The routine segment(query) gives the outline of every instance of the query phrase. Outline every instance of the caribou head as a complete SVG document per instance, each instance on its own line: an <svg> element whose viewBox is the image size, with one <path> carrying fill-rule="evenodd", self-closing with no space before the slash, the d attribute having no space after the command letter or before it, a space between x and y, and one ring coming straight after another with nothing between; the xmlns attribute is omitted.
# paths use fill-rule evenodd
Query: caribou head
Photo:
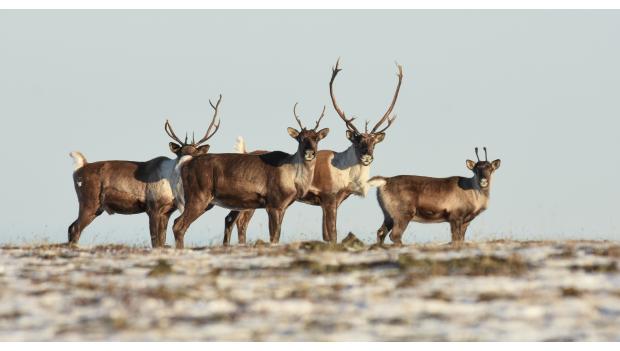
<svg viewBox="0 0 620 351"><path fill-rule="evenodd" d="M187 133L183 142L181 141L174 132L170 122L166 119L165 128L166 133L176 142L170 142L169 145L171 152L180 157L188 155L191 156L198 156L207 154L210 147L208 144L202 145L204 143L208 140L219 130L220 122L218 116L217 118L219 106L221 102L222 97L221 94L215 106L209 99L210 106L214 109L214 114L211 122L203 138L196 142L193 134L192 137L192 141L188 142Z"/></svg>
<svg viewBox="0 0 620 351"><path fill-rule="evenodd" d="M473 171L474 175L474 179L481 188L487 188L490 184L491 178L493 173L499 168L501 163L500 159L497 159L491 162L488 161L487 155L487 151L486 147L483 147L485 154L485 161L480 161L478 154L478 147L476 147L475 151L477 159L477 163L471 160L466 160L466 164L467 168Z"/></svg>
<svg viewBox="0 0 620 351"><path fill-rule="evenodd" d="M333 83L337 74L342 70L339 67L339 58L335 67L332 68L332 76L329 84L331 100L336 111L341 118L345 122L347 129L346 136L353 144L359 161L365 166L370 165L374 158L373 154L375 145L381 142L385 137L385 132L395 120L396 116L390 116L397 100L403 77L402 69L402 65L397 65L398 71L398 84L390 106L387 111L369 132L368 127L369 121L366 122L365 129L363 133L358 130L353 123L354 117L348 119L343 110L338 106L333 90ZM386 121L387 125L382 129L378 130Z"/></svg>
<svg viewBox="0 0 620 351"><path fill-rule="evenodd" d="M298 142L298 154L302 155L305 161L311 161L315 159L318 146L318 142L327 136L329 132L329 128L325 128L317 131L321 120L324 116L325 112L325 106L313 129L308 129L304 127L296 111L297 103L295 103L293 110L294 117L302 130L299 131L291 127L287 128L288 134Z"/></svg>

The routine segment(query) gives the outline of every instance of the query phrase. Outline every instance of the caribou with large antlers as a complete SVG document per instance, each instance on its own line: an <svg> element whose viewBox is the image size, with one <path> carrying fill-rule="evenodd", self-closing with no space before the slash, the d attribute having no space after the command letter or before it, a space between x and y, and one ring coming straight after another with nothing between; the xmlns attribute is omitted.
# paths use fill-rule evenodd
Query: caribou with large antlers
<svg viewBox="0 0 620 351"><path fill-rule="evenodd" d="M334 94L333 85L335 78L340 71L338 59L336 66L332 68L332 73L329 85L330 95L334 108L347 127L346 137L353 144L343 152L337 152L329 150L322 150L318 152L312 185L306 195L297 201L321 207L323 211L323 222L322 233L324 241L337 242L336 218L339 205L352 194L366 196L368 189L367 181L369 176L370 165L374 158L373 154L375 145L384 140L386 130L391 126L395 119L392 115L399 93L403 77L402 66L397 65L398 73L398 83L390 105L385 113L374 126L369 133L368 128L368 121L364 132L360 132L353 123L354 118L348 118L338 105ZM229 243L233 224L237 224L239 243L245 243L247 226L253 215L254 210L248 210L239 214L237 210L230 212L225 221L224 245ZM241 138L237 148L239 152L247 152ZM254 151L259 154L266 151Z"/></svg>
<svg viewBox="0 0 620 351"><path fill-rule="evenodd" d="M369 180L370 186L378 186L377 198L384 215L384 221L377 233L377 242L382 244L388 232L393 243L402 244L402 236L410 221L425 223L431 223L450 222L452 242L462 242L465 237L465 233L472 220L488 207L492 175L500 166L501 161L497 159L491 162L488 161L486 147L484 147L485 155L485 160L481 161L478 156L478 148L475 147L477 162L466 160L466 167L473 171L474 175L470 178L456 176L447 178L436 178L417 176L403 175L392 177L374 177Z"/></svg>
<svg viewBox="0 0 620 351"><path fill-rule="evenodd" d="M250 209L266 208L269 218L270 241L275 244L279 242L281 225L285 211L294 201L304 196L312 183L314 173L318 142L327 136L329 129L317 130L325 112L325 107L314 128L306 130L296 113L296 104L293 110L295 118L302 130L288 128L288 133L298 144L297 150L293 155L279 151L256 154L211 154L193 158L180 167L185 198L185 207L183 213L174 222L173 229L177 248L184 248L184 236L187 229L197 218L214 205L238 211Z"/></svg>
<svg viewBox="0 0 620 351"><path fill-rule="evenodd" d="M77 244L82 231L98 216L105 211L109 214L134 214L146 212L149 218L151 241L153 247L162 247L165 243L166 231L169 217L180 204L183 188L175 168L183 156L198 156L207 154L210 145L204 145L219 129L218 109L221 101L221 94L216 104L209 102L214 111L212 120L203 138L196 142L188 143L186 135L184 142L177 137L169 121L164 124L165 131L175 142L169 142L170 150L177 156L175 160L160 156L147 162L124 161L104 161L89 163L79 151L70 154L76 164L73 174L74 184L79 203L79 217L68 227L68 239L70 244Z"/></svg>

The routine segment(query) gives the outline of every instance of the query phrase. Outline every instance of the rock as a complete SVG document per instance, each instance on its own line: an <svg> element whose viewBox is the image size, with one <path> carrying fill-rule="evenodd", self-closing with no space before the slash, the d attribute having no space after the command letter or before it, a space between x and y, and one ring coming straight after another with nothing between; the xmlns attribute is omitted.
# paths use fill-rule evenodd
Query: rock
<svg viewBox="0 0 620 351"><path fill-rule="evenodd" d="M253 247L258 248L262 248L268 246L269 244L260 239L259 239L254 243Z"/></svg>
<svg viewBox="0 0 620 351"><path fill-rule="evenodd" d="M365 247L364 243L359 239L351 232L349 232L349 233L341 242L344 247L348 249L359 250L364 249Z"/></svg>

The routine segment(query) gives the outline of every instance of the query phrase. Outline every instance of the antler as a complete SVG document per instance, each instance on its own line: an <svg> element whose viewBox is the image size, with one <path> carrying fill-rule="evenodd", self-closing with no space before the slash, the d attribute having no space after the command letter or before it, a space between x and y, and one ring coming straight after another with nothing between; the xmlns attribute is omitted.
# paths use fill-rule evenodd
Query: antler
<svg viewBox="0 0 620 351"><path fill-rule="evenodd" d="M478 162L480 162L480 160L478 154L478 147L475 147L475 151Z"/></svg>
<svg viewBox="0 0 620 351"><path fill-rule="evenodd" d="M165 125L165 130L168 135L174 140L180 144L183 145L183 143L176 135L173 130L171 125L168 120L166 120Z"/></svg>
<svg viewBox="0 0 620 351"><path fill-rule="evenodd" d="M220 120L217 118L219 106L221 102L222 98L222 97L221 93L217 102L214 106L210 99L209 103L214 110L214 114L211 122L204 137L196 143L193 145L197 146L205 142L209 139L216 133L219 128L220 124ZM217 125L216 123L217 120Z"/></svg>
<svg viewBox="0 0 620 351"><path fill-rule="evenodd" d="M395 119L395 117L391 118L389 117L394 107L397 100L402 81L403 76L402 69L401 65L397 64L398 71L398 84L393 98L390 106L385 114L373 128L371 133L376 133L378 128L387 120L388 122L388 126L379 132L385 131L391 124Z"/></svg>
<svg viewBox="0 0 620 351"><path fill-rule="evenodd" d="M298 104L299 103L295 103L293 110L293 113L295 118L302 130L305 129L307 128L305 127L304 127L299 117L296 112L296 108ZM326 106L324 106L324 107L321 114L316 122L316 126L312 129L315 130L318 128L321 121L325 114Z"/></svg>
<svg viewBox="0 0 620 351"><path fill-rule="evenodd" d="M390 127L394 120L395 120L397 116L395 114L392 118L388 118L388 123L386 127L381 130L376 132L377 133L382 133Z"/></svg>
<svg viewBox="0 0 620 351"><path fill-rule="evenodd" d="M333 106L340 117L345 122L348 129L354 132L359 134L358 129L354 126L352 122L355 118L347 119L344 112L340 108L337 103L333 91L333 83L337 74L342 70L339 67L339 59L338 59L335 67L332 67L332 76L329 84L331 100L332 100Z"/></svg>
<svg viewBox="0 0 620 351"><path fill-rule="evenodd" d="M487 152L487 148L485 147L487 146L483 147L485 154L485 161L488 161Z"/></svg>
<svg viewBox="0 0 620 351"><path fill-rule="evenodd" d="M296 112L296 108L298 104L297 102L296 102L293 109L293 113L296 120L302 130L306 128L303 126L301 121L299 117Z"/></svg>
<svg viewBox="0 0 620 351"><path fill-rule="evenodd" d="M324 116L325 114L326 107L325 104L321 114L319 118L316 122L316 124L314 128L314 130L318 130L317 129L319 126L320 122Z"/></svg>

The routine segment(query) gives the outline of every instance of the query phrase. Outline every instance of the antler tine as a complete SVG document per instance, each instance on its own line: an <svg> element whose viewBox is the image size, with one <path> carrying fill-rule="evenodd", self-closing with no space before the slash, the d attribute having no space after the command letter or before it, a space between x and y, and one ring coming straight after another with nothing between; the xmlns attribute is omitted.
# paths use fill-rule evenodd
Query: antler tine
<svg viewBox="0 0 620 351"><path fill-rule="evenodd" d="M389 117L394 107L398 97L402 82L403 77L402 66L397 63L396 63L398 70L398 85L397 85L395 93L390 106L385 114L373 128L371 132L375 133L378 128L387 120L389 120ZM382 131L386 130L388 128L384 128ZM394 118L392 118L393 122Z"/></svg>
<svg viewBox="0 0 620 351"><path fill-rule="evenodd" d="M295 118L301 129L305 129L305 128L302 123L299 117L296 112L296 108L298 104L298 102L296 102L293 109L293 113Z"/></svg>
<svg viewBox="0 0 620 351"><path fill-rule="evenodd" d="M475 147L475 151L478 162L480 162L480 160L478 154L478 147Z"/></svg>
<svg viewBox="0 0 620 351"><path fill-rule="evenodd" d="M366 120L365 127L365 133L368 133L368 125L370 121L368 120Z"/></svg>
<svg viewBox="0 0 620 351"><path fill-rule="evenodd" d="M316 122L316 124L314 128L315 131L319 126L320 122L324 116L325 114L326 106L324 105L322 112L319 118Z"/></svg>
<svg viewBox="0 0 620 351"><path fill-rule="evenodd" d="M174 132L170 123L167 119L166 121L165 126L165 131L168 135L170 137L174 140L182 145L183 143L176 135Z"/></svg>
<svg viewBox="0 0 620 351"><path fill-rule="evenodd" d="M332 67L332 74L329 85L330 90L330 94L333 105L334 108L340 117L345 122L346 126L349 130L353 131L358 134L359 132L352 122L356 118L347 119L345 113L341 110L336 101L333 91L333 83L337 74L342 70L339 67L339 63L340 57L337 61L335 67Z"/></svg>
<svg viewBox="0 0 620 351"><path fill-rule="evenodd" d="M388 123L386 127L379 131L375 132L376 133L382 133L389 128L395 119L396 119L397 115L392 116L394 117L388 118Z"/></svg>
<svg viewBox="0 0 620 351"><path fill-rule="evenodd" d="M487 146L483 147L485 155L485 161L488 161L487 152L487 148L485 147Z"/></svg>
<svg viewBox="0 0 620 351"><path fill-rule="evenodd" d="M205 142L209 139L216 133L220 126L220 122L219 118L217 118L218 113L220 104L222 99L222 95L220 94L217 102L214 106L210 99L209 103L214 110L214 114L211 122L204 137L196 143L193 145L199 145ZM217 120L217 125L216 123Z"/></svg>

